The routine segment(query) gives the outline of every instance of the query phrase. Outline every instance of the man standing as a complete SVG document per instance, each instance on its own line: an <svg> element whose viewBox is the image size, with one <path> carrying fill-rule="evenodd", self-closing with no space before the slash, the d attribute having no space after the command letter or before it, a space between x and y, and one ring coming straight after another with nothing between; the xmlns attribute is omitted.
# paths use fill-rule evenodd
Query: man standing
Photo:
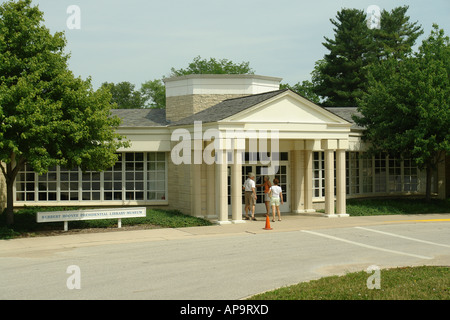
<svg viewBox="0 0 450 320"><path fill-rule="evenodd" d="M249 217L248 212L251 206L252 216L252 220L256 221L256 218L254 217L255 209L255 205L257 197L256 194L256 189L255 180L254 182L255 177L253 173L250 172L247 179L244 184L243 188L245 191L245 220L249 220Z"/></svg>

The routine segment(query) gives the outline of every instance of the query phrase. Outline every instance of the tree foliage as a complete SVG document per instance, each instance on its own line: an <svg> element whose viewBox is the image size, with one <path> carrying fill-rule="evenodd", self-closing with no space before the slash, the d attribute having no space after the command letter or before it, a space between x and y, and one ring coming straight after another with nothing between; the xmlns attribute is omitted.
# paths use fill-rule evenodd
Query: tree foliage
<svg viewBox="0 0 450 320"><path fill-rule="evenodd" d="M186 69L179 69L171 68L171 74L168 76L171 77L180 76L192 74L254 74L254 71L250 67L248 62L234 63L233 61L226 59L220 59L218 60L214 58L207 59L203 59L199 56L196 56Z"/></svg>
<svg viewBox="0 0 450 320"><path fill-rule="evenodd" d="M141 85L140 93L144 102L144 107L149 108L165 108L166 102L166 96L165 87L163 81L158 79L152 80L146 82Z"/></svg>
<svg viewBox="0 0 450 320"><path fill-rule="evenodd" d="M102 86L108 87L112 94L112 102L115 108L123 109L134 108L165 108L166 103L165 88L163 81L159 78L142 83L140 90L135 90L135 86L128 82L122 82L118 84L110 83L104 83ZM171 72L168 77L173 77L194 74L254 74L254 72L250 67L248 62L236 63L227 59L220 59L210 58L209 60L196 56L186 69L179 69L171 68Z"/></svg>
<svg viewBox="0 0 450 320"><path fill-rule="evenodd" d="M373 152L386 152L393 155L412 157L420 169L425 169L427 173L427 198L430 198L431 190L430 185L432 172L444 155L450 153L450 47L449 38L445 36L443 31L435 24L430 36L421 45L418 52L399 60L396 55L392 55L378 64L372 66L369 71L369 88L358 104L362 116L353 118L358 124L365 127L364 139L371 142Z"/></svg>
<svg viewBox="0 0 450 320"><path fill-rule="evenodd" d="M378 60L382 60L391 57L401 59L410 54L419 36L423 34L423 31L418 22L410 22L410 19L407 15L408 6L396 7L390 12L383 10L381 14L380 29L372 29L374 41L376 45L377 53L376 55Z"/></svg>
<svg viewBox="0 0 450 320"><path fill-rule="evenodd" d="M313 89L313 85L310 81L306 80L301 82L299 82L293 85L285 84L281 84L280 87L282 89L289 89L295 92L311 101L315 103L320 103L320 99L318 95L314 93Z"/></svg>
<svg viewBox="0 0 450 320"><path fill-rule="evenodd" d="M0 161L5 164L0 166L7 185L7 224L13 223L13 184L17 174L27 162L39 175L47 172L50 167L58 165L71 168L79 165L84 170L101 170L112 166L118 158L115 154L117 148L126 145L115 132L120 120L110 116L110 93L103 88L94 91L89 79L85 81L75 77L67 67L68 55L63 52L66 42L63 33L56 32L53 36L43 24L43 14L36 6L31 6L31 0L21 0L16 2L10 1L0 5Z"/></svg>
<svg viewBox="0 0 450 320"><path fill-rule="evenodd" d="M343 107L356 106L356 101L362 97L368 86L367 71L370 65L392 56L400 59L410 52L417 38L422 32L421 27L414 23L409 23L409 18L406 14L408 6L395 8L390 12L385 10L381 11L380 29L368 29L367 24L367 17L364 11L355 9L343 9L337 13L336 19L329 19L334 26L334 39L325 37L324 47L329 51L317 64L312 75L313 91L321 97L323 105L331 107Z"/></svg>
<svg viewBox="0 0 450 320"><path fill-rule="evenodd" d="M140 91L135 91L135 85L128 82L121 82L117 84L105 82L102 85L102 87L106 87L110 92L112 96L111 101L114 108L123 109L129 109L142 108L145 102L142 96Z"/></svg>

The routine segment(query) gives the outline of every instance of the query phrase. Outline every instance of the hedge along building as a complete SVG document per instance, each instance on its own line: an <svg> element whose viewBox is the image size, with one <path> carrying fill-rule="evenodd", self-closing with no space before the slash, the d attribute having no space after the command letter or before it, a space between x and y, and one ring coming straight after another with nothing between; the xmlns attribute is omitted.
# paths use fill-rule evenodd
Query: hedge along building
<svg viewBox="0 0 450 320"><path fill-rule="evenodd" d="M132 143L128 149L118 150L119 160L115 166L103 172L82 172L77 168L52 167L46 175L38 176L27 164L16 180L14 194L16 206L153 206L179 210L187 214L209 218L220 223L241 222L243 211L242 185L249 171L255 173L257 184L261 183L266 168L276 168L277 172L269 172L271 180L278 177L286 201L281 207L281 212L310 213L323 208L327 217L346 216L346 199L350 197L423 194L425 190L425 173L418 170L410 160L393 159L381 154L374 157L366 157L364 152L366 147L361 139L363 129L355 125L350 117L357 108L323 108L289 90L279 90L280 78L251 75L189 75L165 80L167 101L165 109L124 109L111 111L123 120L118 130ZM442 163L433 179L433 191L443 198L449 195L449 162L447 156L447 163ZM258 187L256 213L265 213L263 190Z"/></svg>

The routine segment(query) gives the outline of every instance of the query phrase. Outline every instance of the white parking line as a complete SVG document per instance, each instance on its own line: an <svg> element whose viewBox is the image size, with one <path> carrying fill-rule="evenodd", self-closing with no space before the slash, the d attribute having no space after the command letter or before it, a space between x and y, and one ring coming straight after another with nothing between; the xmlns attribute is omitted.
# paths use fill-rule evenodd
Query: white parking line
<svg viewBox="0 0 450 320"><path fill-rule="evenodd" d="M376 250L392 253L396 254L409 256L422 259L433 259L432 257L424 256L413 254L382 248L369 245L340 238L316 232L307 230L302 230L302 232L303 232L323 237L343 242L363 247Z"/></svg>
<svg viewBox="0 0 450 320"><path fill-rule="evenodd" d="M414 238L403 236L396 234L390 233L372 229L361 227L355 227L355 228L368 231L374 232L391 236L405 239L418 242L429 244L433 245L446 247L450 248L450 245L443 244L432 242Z"/></svg>

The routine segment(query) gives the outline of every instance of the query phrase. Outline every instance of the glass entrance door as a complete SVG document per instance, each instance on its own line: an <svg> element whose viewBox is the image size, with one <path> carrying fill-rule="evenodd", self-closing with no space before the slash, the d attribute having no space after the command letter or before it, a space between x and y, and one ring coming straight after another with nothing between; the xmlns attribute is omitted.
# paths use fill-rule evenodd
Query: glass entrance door
<svg viewBox="0 0 450 320"><path fill-rule="evenodd" d="M257 199L255 209L255 214L261 214L266 213L266 207L264 201L264 187L262 186L264 179L263 168L267 168L267 166L244 164L242 166L242 186L247 178L249 172L253 172L255 175L256 190L257 194ZM279 168L278 172L274 175L270 175L269 178L272 185L273 183L273 179L276 178L280 181L279 186L282 187L284 204L280 206L280 212L290 212L289 173L289 166L288 162L280 162ZM228 183L228 195L229 213L231 216L231 179L230 170L229 168ZM244 190L242 193L242 204L244 209L245 202L244 195ZM243 216L246 214L243 208Z"/></svg>

